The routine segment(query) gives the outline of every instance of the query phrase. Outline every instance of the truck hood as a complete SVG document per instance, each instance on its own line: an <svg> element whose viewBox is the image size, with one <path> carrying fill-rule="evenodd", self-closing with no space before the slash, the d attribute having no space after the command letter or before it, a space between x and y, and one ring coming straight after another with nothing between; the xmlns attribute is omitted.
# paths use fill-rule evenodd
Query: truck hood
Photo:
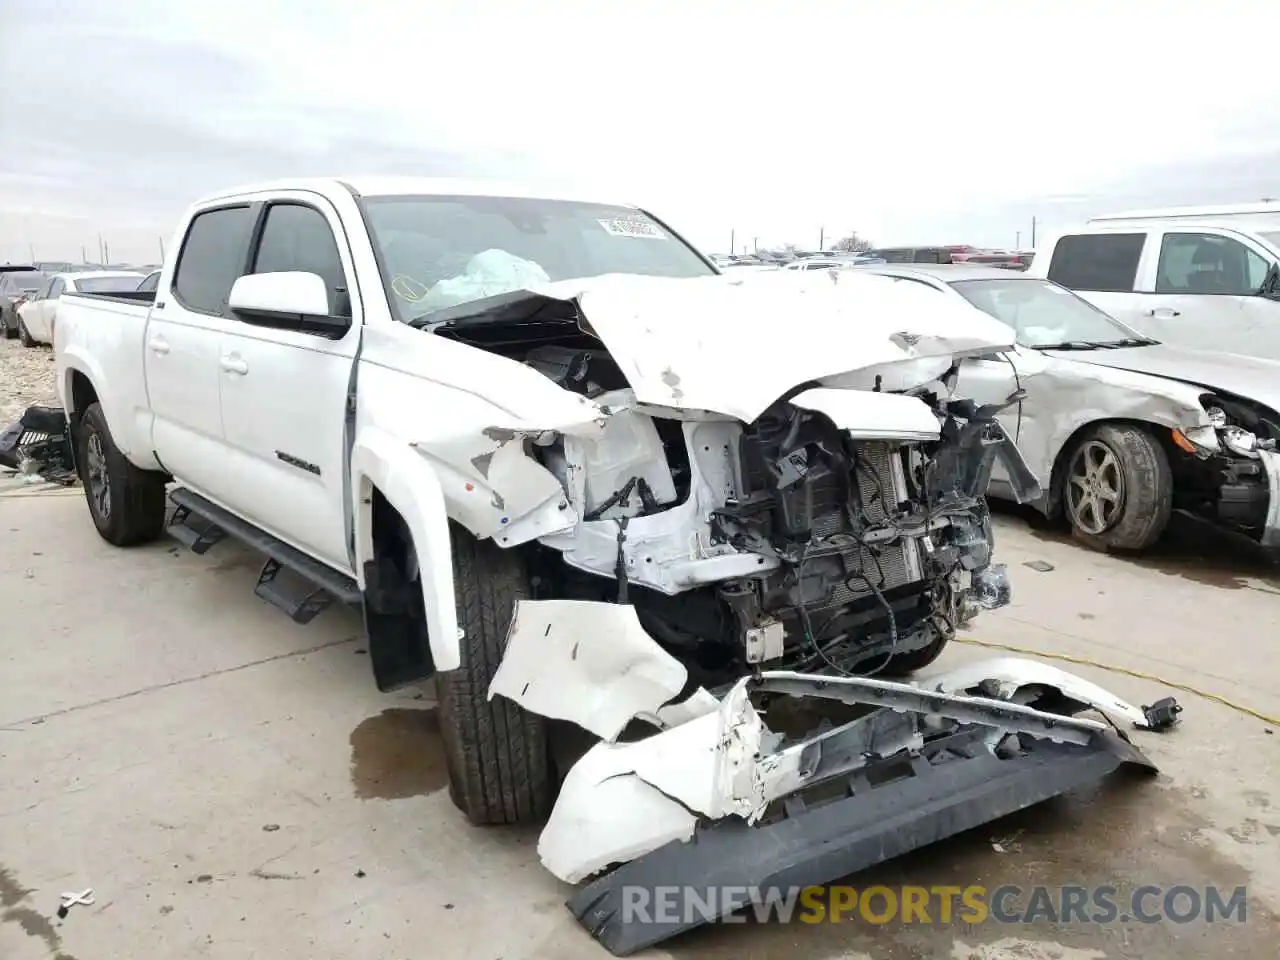
<svg viewBox="0 0 1280 960"><path fill-rule="evenodd" d="M1012 348L1012 330L977 310L925 289L870 275L827 278L784 277L745 284L723 276L682 279L613 274L587 280L564 281L489 297L431 313L421 324L431 331L493 322L544 324L563 317L600 339L623 371L639 403L668 408L711 411L751 422L787 392L801 385L873 390L879 377L883 390L904 390L934 380L959 358Z"/></svg>
<svg viewBox="0 0 1280 960"><path fill-rule="evenodd" d="M1148 346L1082 351L1045 351L1059 359L1162 377L1252 400L1280 413L1280 362L1219 352L1199 350L1161 343Z"/></svg>

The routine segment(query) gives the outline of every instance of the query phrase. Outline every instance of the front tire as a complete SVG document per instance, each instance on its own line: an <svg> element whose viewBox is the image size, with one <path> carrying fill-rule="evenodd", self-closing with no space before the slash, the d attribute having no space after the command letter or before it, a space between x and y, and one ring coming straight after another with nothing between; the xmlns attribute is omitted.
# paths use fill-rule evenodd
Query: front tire
<svg viewBox="0 0 1280 960"><path fill-rule="evenodd" d="M18 332L22 345L27 348L34 348L38 343L32 338L23 321L20 317L18 320Z"/></svg>
<svg viewBox="0 0 1280 960"><path fill-rule="evenodd" d="M531 597L526 569L518 552L501 549L490 541L477 541L463 530L453 529L452 546L458 622L462 630L460 668L437 676L440 722L453 802L476 825L542 822L549 814L554 797L554 781L545 720L501 696L488 700L488 688L502 658L516 601Z"/></svg>
<svg viewBox="0 0 1280 960"><path fill-rule="evenodd" d="M139 469L125 458L113 441L100 405L94 402L85 411L76 431L76 462L93 522L102 538L117 546L130 546L155 540L163 530L165 519L165 485L163 475Z"/></svg>
<svg viewBox="0 0 1280 960"><path fill-rule="evenodd" d="M1062 491L1064 510L1076 536L1087 543L1104 549L1141 550L1153 545L1166 529L1172 510L1173 480L1166 453L1151 434L1135 425L1106 424L1090 430L1075 444L1067 458Z"/></svg>

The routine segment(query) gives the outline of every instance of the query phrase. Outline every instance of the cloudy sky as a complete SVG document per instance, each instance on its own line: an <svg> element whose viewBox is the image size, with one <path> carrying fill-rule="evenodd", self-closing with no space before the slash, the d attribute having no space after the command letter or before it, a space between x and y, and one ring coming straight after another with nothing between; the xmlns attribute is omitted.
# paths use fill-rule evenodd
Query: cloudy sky
<svg viewBox="0 0 1280 960"><path fill-rule="evenodd" d="M0 260L93 258L101 232L115 261L154 262L188 201L226 185L287 175L401 173L561 182L641 201L712 252L751 242L808 244L855 229L881 242L1029 243L1033 215L1044 229L1119 207L1280 197L1280 88L1273 63L1280 12L1262 0L978 3L712 0L451 0L221 0L217 3L134 0L0 0Z"/></svg>

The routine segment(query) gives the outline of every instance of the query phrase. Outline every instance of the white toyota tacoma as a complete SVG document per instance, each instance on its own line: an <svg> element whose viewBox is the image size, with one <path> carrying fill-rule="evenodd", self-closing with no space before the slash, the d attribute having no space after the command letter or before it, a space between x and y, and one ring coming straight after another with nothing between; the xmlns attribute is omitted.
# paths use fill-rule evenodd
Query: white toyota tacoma
<svg viewBox="0 0 1280 960"><path fill-rule="evenodd" d="M124 547L170 532L199 553L231 535L266 555L256 592L303 623L336 599L362 610L376 682L383 690L435 676L453 800L477 824L548 819L539 850L549 869L574 882L622 862L636 868L744 825L752 848L782 857L781 841L759 844L771 824L814 833L839 827L805 877L816 883L1051 795L1126 762L1147 762L1104 724L1072 715L1089 706L1153 727L1171 715L1137 709L1051 667L1007 660L910 684L881 678L925 668L976 610L1008 602L1005 571L993 563L984 488L997 459L1025 500L1040 490L994 413L953 395L958 360L1012 348L1011 329L971 308L875 275L782 276L735 282L653 216L631 205L454 182L358 179L303 180L234 190L197 202L182 219L154 291L65 297L56 329L57 380L91 517L103 538ZM875 803L805 820L802 791L907 758L907 777L877 773ZM788 740L765 726L770 704L796 696L846 704L840 721ZM610 892L593 891L578 914L614 952L671 934L599 913ZM553 768L546 717L572 720L601 741L564 775ZM738 876L758 879L769 864L755 855ZM888 843L886 809L917 811L915 827L895 814ZM638 722L651 736L618 739Z"/></svg>

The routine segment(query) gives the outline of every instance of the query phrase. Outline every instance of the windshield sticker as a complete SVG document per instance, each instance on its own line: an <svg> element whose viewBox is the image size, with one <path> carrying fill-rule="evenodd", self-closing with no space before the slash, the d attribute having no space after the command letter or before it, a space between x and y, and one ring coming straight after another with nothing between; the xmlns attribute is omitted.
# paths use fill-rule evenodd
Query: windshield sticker
<svg viewBox="0 0 1280 960"><path fill-rule="evenodd" d="M666 236L656 225L647 220L636 218L612 218L597 220L606 232L614 236L636 238L665 240Z"/></svg>

